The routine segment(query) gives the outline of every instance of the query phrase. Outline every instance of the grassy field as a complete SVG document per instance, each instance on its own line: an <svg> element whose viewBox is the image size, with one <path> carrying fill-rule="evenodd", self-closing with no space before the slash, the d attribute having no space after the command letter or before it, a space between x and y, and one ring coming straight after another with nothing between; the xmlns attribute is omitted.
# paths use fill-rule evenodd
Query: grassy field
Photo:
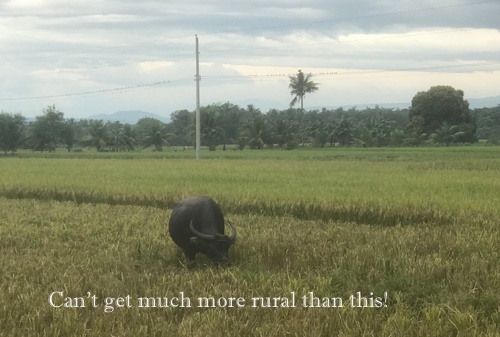
<svg viewBox="0 0 500 337"><path fill-rule="evenodd" d="M194 161L185 153L106 153L44 154L22 153L17 157L0 157L0 336L288 336L500 336L500 147L461 147L412 149L338 149L283 151L234 151L202 153L207 160ZM167 225L172 203L190 194L208 194L215 198L238 229L237 243L229 250L234 265L229 269L214 268L207 259L199 255L195 270L185 269L183 256L168 236ZM163 298L157 307L139 307L140 297ZM181 294L190 301L190 306L173 308ZM213 297L214 307L198 304L198 298ZM55 308L48 303L52 293L53 304L63 307ZM242 307L233 305L239 297Z"/></svg>

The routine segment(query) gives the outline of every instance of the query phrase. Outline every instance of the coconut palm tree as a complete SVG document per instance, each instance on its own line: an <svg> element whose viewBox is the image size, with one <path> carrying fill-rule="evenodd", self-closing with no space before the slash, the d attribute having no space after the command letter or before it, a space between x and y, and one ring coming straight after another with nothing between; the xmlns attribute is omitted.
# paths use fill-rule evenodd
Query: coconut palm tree
<svg viewBox="0 0 500 337"><path fill-rule="evenodd" d="M351 122L343 116L342 116L340 121L336 128L335 127L334 133L336 137L339 141L340 146L347 146L351 143L353 135L353 127Z"/></svg>
<svg viewBox="0 0 500 337"><path fill-rule="evenodd" d="M294 76L289 76L290 80L289 89L291 89L291 95L295 96L290 103L290 107L293 107L299 100L300 102L301 110L303 110L303 104L304 96L309 93L312 93L318 90L318 83L313 82L311 78L312 78L312 74L310 73L306 75L300 70L298 70L298 74Z"/></svg>
<svg viewBox="0 0 500 337"><path fill-rule="evenodd" d="M123 144L126 147L127 151L131 151L135 150L134 144L136 141L136 135L135 131L131 125L129 124L125 124L120 130L120 137Z"/></svg>
<svg viewBox="0 0 500 337"><path fill-rule="evenodd" d="M263 139L267 130L267 127L263 116L259 115L248 121L244 124L242 128L242 133L239 135L245 137L248 139L248 143L251 149L263 149L264 144L265 144Z"/></svg>
<svg viewBox="0 0 500 337"><path fill-rule="evenodd" d="M434 141L438 143L443 143L447 146L454 142L465 134L464 132L460 131L458 125L451 125L447 122L443 122L440 128L430 135L429 138Z"/></svg>
<svg viewBox="0 0 500 337"><path fill-rule="evenodd" d="M168 145L167 138L171 136L171 134L167 134L167 129L165 125L154 125L147 133L142 140L143 148L151 147L150 146L154 145L155 149L154 150L159 152L163 151L163 145Z"/></svg>
<svg viewBox="0 0 500 337"><path fill-rule="evenodd" d="M106 143L108 136L107 128L103 121L104 120L90 120L88 128L89 136L86 137L85 142L86 145L95 147L97 151L101 151L103 147Z"/></svg>
<svg viewBox="0 0 500 337"><path fill-rule="evenodd" d="M283 149L284 145L287 149L291 149L297 145L299 141L293 141L296 139L296 135L295 130L296 132L297 127L296 123L290 121L285 119L278 119L272 126L271 138L273 142L277 144L280 149Z"/></svg>
<svg viewBox="0 0 500 337"><path fill-rule="evenodd" d="M200 118L201 116L200 124L201 140L202 144L208 146L209 151L215 151L217 146L222 143L224 149L227 141L226 132L226 125L224 125L224 121L223 117L221 113L220 106L216 105L210 105L202 108Z"/></svg>
<svg viewBox="0 0 500 337"><path fill-rule="evenodd" d="M332 142L333 134L335 126L332 122L324 120L315 120L310 128L311 134L313 137L313 141L314 145L323 148L329 140Z"/></svg>

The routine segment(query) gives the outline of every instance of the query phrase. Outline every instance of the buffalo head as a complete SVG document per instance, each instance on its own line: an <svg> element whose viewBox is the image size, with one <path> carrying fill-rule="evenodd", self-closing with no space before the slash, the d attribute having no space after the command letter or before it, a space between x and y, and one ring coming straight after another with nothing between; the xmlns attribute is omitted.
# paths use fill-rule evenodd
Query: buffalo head
<svg viewBox="0 0 500 337"><path fill-rule="evenodd" d="M231 233L229 236L224 234L224 218L219 206L209 197L204 196L202 197L189 197L178 202L173 208L171 217L169 223L169 233L173 240L183 251L191 267L194 263L196 254L201 253L206 255L213 261L218 264L227 266L231 263L228 255L228 251L231 245L235 242L236 236L236 229L234 225L228 221L231 228Z"/></svg>
<svg viewBox="0 0 500 337"><path fill-rule="evenodd" d="M190 224L190 229L193 235L190 239L190 243L198 247L198 250L208 256L213 261L221 265L228 266L232 263L231 262L228 255L228 251L231 245L235 242L236 234L236 230L233 224L229 220L228 222L231 227L231 233L229 236L222 234L205 234L196 230L193 226L193 220Z"/></svg>

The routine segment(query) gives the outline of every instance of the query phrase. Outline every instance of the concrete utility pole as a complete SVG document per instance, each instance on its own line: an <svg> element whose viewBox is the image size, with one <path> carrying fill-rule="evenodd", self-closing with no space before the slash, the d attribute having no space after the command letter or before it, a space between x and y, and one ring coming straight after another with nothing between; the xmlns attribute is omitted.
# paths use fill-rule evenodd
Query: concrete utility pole
<svg viewBox="0 0 500 337"><path fill-rule="evenodd" d="M198 39L197 35L195 35L196 47L196 74L195 78L196 84L196 160L200 159L200 149L201 145L200 134L200 86L199 63L199 56Z"/></svg>

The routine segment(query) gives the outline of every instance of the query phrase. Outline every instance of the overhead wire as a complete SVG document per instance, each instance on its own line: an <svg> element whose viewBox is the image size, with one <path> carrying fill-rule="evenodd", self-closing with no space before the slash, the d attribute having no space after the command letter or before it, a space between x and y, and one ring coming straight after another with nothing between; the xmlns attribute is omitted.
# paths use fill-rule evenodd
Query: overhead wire
<svg viewBox="0 0 500 337"><path fill-rule="evenodd" d="M251 30L261 30L297 27L323 23L330 23L364 19L434 10L491 3L496 1L489 0L477 2L434 7L361 16L338 19L314 21L302 23L277 25L265 27L235 29L231 30L205 33L205 35L211 35L240 32ZM172 84L179 84L187 79L180 79L182 80L165 81L143 85L129 86L119 88L54 95L8 98L0 98L0 101L10 101L83 95L96 94L114 93L126 90L133 90L143 87L153 87L159 83L166 84L167 82ZM462 29L444 30L405 34L400 34L380 37L342 41L334 41L304 44L306 46L340 43L349 43L382 39L403 38L420 35L437 34L459 31L471 30L473 28L460 28ZM192 35L184 35L176 37L170 37L119 45L97 49L60 54L60 56L67 56L91 53L98 51L103 51L138 45L155 43L161 41L185 38ZM258 78L261 80L266 79L271 79L293 75L291 74L263 74L259 75L223 76L202 76L203 79L216 81L221 80L228 81L253 79ZM175 56L170 58L153 61L152 60L128 62L112 65L108 64L86 68L75 68L54 70L53 73L60 73L105 68L147 62L166 62L177 59ZM404 71L411 71L465 67L473 66L470 64L463 64L461 65L453 65L429 67L420 67L408 69L402 69L367 71L363 72L364 75L372 73L381 73L389 71L397 72ZM272 47L227 49L221 50L208 50L203 52L203 54L212 54L244 51L249 49L254 50L270 50L297 47L295 43L294 45L284 45ZM319 75L336 76L349 74L336 72L334 73L319 73ZM496 64L500 62L485 62L483 63L476 63L476 66ZM18 59L21 60L33 60L47 58L44 56L40 57ZM33 76L31 75L22 75L0 78L4 79L28 76ZM179 57L190 55L193 53L183 53L176 56Z"/></svg>
<svg viewBox="0 0 500 337"><path fill-rule="evenodd" d="M488 62L483 62L465 63L450 65L422 66L424 67L412 67L388 69L372 70L346 71L336 70L338 71L311 73L314 77L321 76L336 76L336 77L348 75L361 75L385 73L390 72L394 73L403 72L417 72L436 70L461 68L489 66L491 65L500 67L500 61L492 61ZM202 76L203 78L211 80L222 80L243 79L282 78L296 75L296 73L271 73L266 74L233 75L231 75Z"/></svg>
<svg viewBox="0 0 500 337"><path fill-rule="evenodd" d="M434 75L434 72L420 73L416 74L413 72L421 70L431 70L451 68L472 67L494 65L499 65L500 70L500 61L486 62L426 67L403 68L392 70L379 70L348 72L337 71L329 72L311 73L318 79L325 80L325 75L327 80L338 80L357 79L378 78L412 76ZM181 79L160 81L152 83L143 84L120 87L109 89L50 95L22 97L8 98L0 98L0 101L15 101L54 98L85 95L115 93L119 92L122 93L143 88L162 87L188 83L194 80L191 78L183 78ZM240 81L271 81L280 80L295 75L291 73L288 74L280 73L274 74L249 75L215 76L201 76L202 80L231 82ZM394 74L394 73L406 72L406 74ZM387 76L386 72L393 72ZM349 75L352 77L343 77Z"/></svg>
<svg viewBox="0 0 500 337"><path fill-rule="evenodd" d="M24 97L4 98L0 98L0 101L10 101L33 100L40 99L55 98L86 95L99 94L115 93L119 92L122 93L134 90L146 88L155 88L169 86L169 85L187 83L188 80L192 82L192 79L182 78L183 79L171 80L157 81L157 82L141 84L105 89L91 91L87 91L61 94L45 95Z"/></svg>

